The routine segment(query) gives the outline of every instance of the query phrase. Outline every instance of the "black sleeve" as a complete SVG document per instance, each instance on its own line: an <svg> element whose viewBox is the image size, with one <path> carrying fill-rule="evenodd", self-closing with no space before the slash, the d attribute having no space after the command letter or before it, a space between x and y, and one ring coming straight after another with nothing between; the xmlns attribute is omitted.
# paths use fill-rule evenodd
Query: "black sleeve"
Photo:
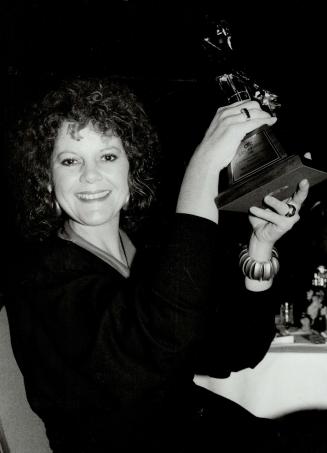
<svg viewBox="0 0 327 453"><path fill-rule="evenodd" d="M214 313L208 321L206 338L197 347L197 358L196 373L223 378L229 376L232 371L238 371L245 368L254 368L264 357L268 350L276 332L274 320L275 315L274 304L274 291L270 289L262 292L256 292L244 291L244 296L235 303L230 300L233 310L220 310Z"/></svg>
<svg viewBox="0 0 327 453"><path fill-rule="evenodd" d="M268 350L276 332L275 322L276 300L278 300L278 287L275 282L270 289L259 292L250 291L245 288L244 277L238 266L238 253L241 247L237 246L228 248L228 244L221 242L218 246L220 251L220 259L216 266L216 283L212 286L211 297L213 304L211 315L207 319L206 335L203 341L198 342L196 356L196 373L208 375L221 378L229 376L232 371L237 371L248 367L253 368L262 360Z"/></svg>
<svg viewBox="0 0 327 453"><path fill-rule="evenodd" d="M211 284L215 270L218 230L216 224L208 220L198 217L183 214L176 216L173 228L166 238L161 238L164 245L159 253L153 270L148 272L143 278L148 281L141 285L137 285L140 292L144 291L143 297L139 297L138 310L143 323L148 326L151 335L167 347L175 350L182 348L203 335L204 323L208 310L212 303L211 298ZM148 304L149 296L152 301L151 305Z"/></svg>

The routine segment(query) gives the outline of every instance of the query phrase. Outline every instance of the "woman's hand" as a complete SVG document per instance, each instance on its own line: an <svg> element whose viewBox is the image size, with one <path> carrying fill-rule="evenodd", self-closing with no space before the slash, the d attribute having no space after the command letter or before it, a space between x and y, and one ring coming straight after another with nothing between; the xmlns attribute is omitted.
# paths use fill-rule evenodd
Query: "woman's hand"
<svg viewBox="0 0 327 453"><path fill-rule="evenodd" d="M215 171L219 171L230 163L236 153L237 149L245 135L253 130L262 126L265 124L272 125L277 121L277 117L273 117L268 113L260 108L260 104L256 101L241 101L219 108L216 113L199 146L197 151L204 152L210 155L212 161L211 163Z"/></svg>
<svg viewBox="0 0 327 453"><path fill-rule="evenodd" d="M288 199L281 201L268 195L264 200L268 208L251 207L250 210L249 220L252 226L253 230L248 249L250 256L257 261L264 262L270 260L273 247L276 241L282 237L286 232L290 230L299 219L299 211L308 194L309 184L307 180L302 180L299 184L297 191ZM247 288L253 291L261 291L270 287L272 283L272 279L265 281L252 280L246 277L245 282ZM290 207L286 204L289 203L295 207L295 213L290 217L285 216L289 211Z"/></svg>
<svg viewBox="0 0 327 453"><path fill-rule="evenodd" d="M249 219L253 229L253 234L256 238L258 242L269 243L271 246L287 232L290 230L299 219L299 212L304 201L308 195L309 187L308 181L304 179L300 182L297 190L292 197L282 201L270 196L266 196L264 200L268 208L251 207ZM295 214L290 217L285 216L289 209L288 203L295 206Z"/></svg>
<svg viewBox="0 0 327 453"><path fill-rule="evenodd" d="M256 101L241 101L225 107L219 108L201 142L196 149L189 163L185 172L177 203L177 212L191 214L199 216L218 222L218 210L215 203L215 200L218 194L218 184L220 171L230 163L236 153L239 146L245 135L255 129L265 124L270 125L276 123L276 118L261 109L260 104Z"/></svg>

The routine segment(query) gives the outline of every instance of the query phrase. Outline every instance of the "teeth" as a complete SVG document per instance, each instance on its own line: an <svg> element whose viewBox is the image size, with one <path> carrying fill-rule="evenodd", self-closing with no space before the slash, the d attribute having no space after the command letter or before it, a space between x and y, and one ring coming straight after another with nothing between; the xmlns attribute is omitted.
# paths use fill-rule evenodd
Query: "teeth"
<svg viewBox="0 0 327 453"><path fill-rule="evenodd" d="M102 198L106 196L111 192L107 190L105 191L94 193L79 193L78 192L77 197L84 200L93 200Z"/></svg>

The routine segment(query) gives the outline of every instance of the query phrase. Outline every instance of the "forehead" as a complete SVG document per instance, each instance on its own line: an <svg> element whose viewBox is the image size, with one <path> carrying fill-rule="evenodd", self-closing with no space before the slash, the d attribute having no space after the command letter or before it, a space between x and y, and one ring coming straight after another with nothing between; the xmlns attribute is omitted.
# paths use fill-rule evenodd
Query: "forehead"
<svg viewBox="0 0 327 453"><path fill-rule="evenodd" d="M111 131L104 133L97 129L93 124L89 123L86 125L81 127L78 123L72 122L64 121L61 126L58 132L54 147L54 153L64 151L64 150L73 152L78 151L89 150L95 148L102 148L110 146L116 146L120 148L122 147L122 143L119 137L113 135Z"/></svg>

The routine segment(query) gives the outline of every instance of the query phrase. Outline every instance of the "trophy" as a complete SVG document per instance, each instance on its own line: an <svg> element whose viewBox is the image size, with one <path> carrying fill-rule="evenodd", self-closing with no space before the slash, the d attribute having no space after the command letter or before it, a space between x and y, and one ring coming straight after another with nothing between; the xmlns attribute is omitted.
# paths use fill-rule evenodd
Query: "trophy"
<svg viewBox="0 0 327 453"><path fill-rule="evenodd" d="M222 210L241 212L247 212L250 206L264 207L263 200L266 195L271 195L281 200L288 198L294 193L300 180L307 178L311 186L321 182L327 178L327 173L313 167L311 160L297 155L288 155L283 148L269 126L262 126L246 135L240 145L235 156L227 168L222 172L219 185L219 194L216 200L217 207ZM225 104L250 99L258 101L263 109L275 116L276 109L280 106L277 95L261 87L244 72L235 67L235 57L231 42L231 35L229 26L224 20L217 23L211 23L211 29L207 31L203 40L203 47L218 57L218 65L223 72L215 76L215 80L225 99Z"/></svg>

